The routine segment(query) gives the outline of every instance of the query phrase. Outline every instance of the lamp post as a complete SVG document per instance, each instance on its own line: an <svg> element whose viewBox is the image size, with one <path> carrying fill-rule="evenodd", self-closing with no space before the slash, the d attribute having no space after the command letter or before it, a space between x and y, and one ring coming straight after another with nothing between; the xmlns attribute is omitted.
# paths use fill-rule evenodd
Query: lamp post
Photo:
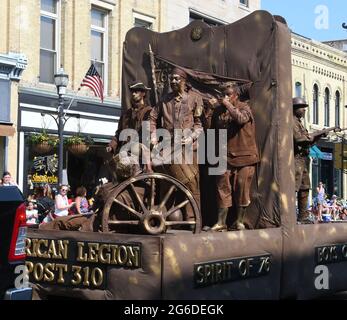
<svg viewBox="0 0 347 320"><path fill-rule="evenodd" d="M344 132L342 136L341 147L341 153L342 151L341 158L342 163L341 166L341 197L344 197L344 176L345 172L344 163L345 159L344 155L346 142L346 140Z"/></svg>
<svg viewBox="0 0 347 320"><path fill-rule="evenodd" d="M54 75L55 84L57 88L58 100L58 129L59 141L58 164L58 184L60 185L62 184L63 164L63 149L64 145L63 141L64 121L64 95L66 94L66 90L68 83L68 76L65 72L63 68L61 67L57 74Z"/></svg>

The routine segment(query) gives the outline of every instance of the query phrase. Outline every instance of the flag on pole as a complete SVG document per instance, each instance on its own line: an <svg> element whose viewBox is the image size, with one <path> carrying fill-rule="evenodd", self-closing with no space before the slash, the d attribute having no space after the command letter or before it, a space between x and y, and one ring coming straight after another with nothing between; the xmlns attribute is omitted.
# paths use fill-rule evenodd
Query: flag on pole
<svg viewBox="0 0 347 320"><path fill-rule="evenodd" d="M99 97L103 103L104 96L103 95L104 85L103 87L103 82L100 75L96 69L93 63L92 63L80 85L80 87L85 86L89 88L94 92L95 96Z"/></svg>

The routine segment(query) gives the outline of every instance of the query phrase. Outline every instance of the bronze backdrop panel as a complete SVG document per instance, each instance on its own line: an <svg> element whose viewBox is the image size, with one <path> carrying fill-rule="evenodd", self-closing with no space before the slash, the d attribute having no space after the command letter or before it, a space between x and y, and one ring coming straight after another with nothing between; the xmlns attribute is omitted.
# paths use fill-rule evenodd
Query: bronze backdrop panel
<svg viewBox="0 0 347 320"><path fill-rule="evenodd" d="M216 27L211 27L200 21L195 21L184 28L166 33L158 33L142 28L133 28L127 33L123 49L122 105L124 109L130 107L128 83L136 80L144 82L148 86L153 87L148 47L150 43L155 54L178 65L203 72L214 73L221 76L249 80L255 83L250 91L250 104L254 113L256 125L256 135L261 161L257 166L251 192L252 203L248 209L247 219L249 224L256 228L277 227L281 226L281 216L288 214L293 208L294 198L289 196L285 204L281 200L281 195L288 192L288 188L294 187L294 182L291 173L293 163L289 153L292 149L291 128L291 74L290 47L290 33L286 25L276 21L274 17L265 11L257 11L232 24ZM202 202L202 208L209 208L209 212L202 212L203 220L206 224L211 224L211 217L217 216L207 204L215 202L214 185L203 181L213 181L213 177L207 179L202 177L201 193L209 195L211 199L206 198L206 205ZM192 30L201 27L202 33L200 40L193 40L191 36ZM154 105L154 94L152 89L150 103Z"/></svg>

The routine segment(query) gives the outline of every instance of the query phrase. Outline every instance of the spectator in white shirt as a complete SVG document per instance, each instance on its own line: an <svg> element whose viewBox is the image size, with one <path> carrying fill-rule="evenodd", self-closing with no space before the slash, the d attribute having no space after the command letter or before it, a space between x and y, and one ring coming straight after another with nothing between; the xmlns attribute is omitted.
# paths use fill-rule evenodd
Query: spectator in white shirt
<svg viewBox="0 0 347 320"><path fill-rule="evenodd" d="M55 207L54 218L65 216L69 215L68 214L68 209L69 209L76 204L73 201L70 205L68 202L67 191L68 193L69 187L66 185L61 185L60 188L59 193L55 198Z"/></svg>

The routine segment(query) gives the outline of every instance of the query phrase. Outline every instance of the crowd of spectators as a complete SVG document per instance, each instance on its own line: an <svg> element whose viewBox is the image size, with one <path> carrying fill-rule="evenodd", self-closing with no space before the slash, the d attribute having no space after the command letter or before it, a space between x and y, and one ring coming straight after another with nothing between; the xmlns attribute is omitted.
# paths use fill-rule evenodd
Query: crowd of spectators
<svg viewBox="0 0 347 320"><path fill-rule="evenodd" d="M347 201L343 199L339 198L335 195L332 195L330 199L325 191L324 183L320 182L315 190L316 191L312 200L312 205L309 209L311 214L311 219L318 223L324 222L341 221L347 220Z"/></svg>
<svg viewBox="0 0 347 320"><path fill-rule="evenodd" d="M42 223L47 223L59 217L61 217L76 214L88 214L90 211L91 203L86 199L87 189L83 186L76 189L76 197L70 193L70 189L68 185L61 185L57 194L55 195L48 183L47 184L35 188L34 193L27 198L27 206L26 213L28 225L38 225Z"/></svg>

